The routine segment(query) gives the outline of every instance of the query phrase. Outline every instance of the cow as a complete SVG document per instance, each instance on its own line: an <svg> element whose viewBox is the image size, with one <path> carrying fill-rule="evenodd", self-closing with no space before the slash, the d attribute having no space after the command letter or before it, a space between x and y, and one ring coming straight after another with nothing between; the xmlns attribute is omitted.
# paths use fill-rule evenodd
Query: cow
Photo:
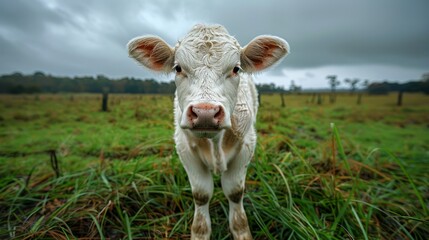
<svg viewBox="0 0 429 240"><path fill-rule="evenodd" d="M229 202L229 227L234 239L253 239L243 205L246 172L255 150L256 140L255 122L258 109L258 95L251 75L272 66L289 53L289 44L281 38L267 35L258 36L242 48L236 39L221 25L206 25L198 24L193 27L173 48L158 36L147 35L134 38L128 44L129 55L142 65L156 72L167 73L175 72L175 84L174 117L175 129L174 138L178 155L189 179L195 207L191 232L191 239L210 239L211 231L211 221L209 213L209 203L214 191L213 174L220 174L222 189Z"/></svg>

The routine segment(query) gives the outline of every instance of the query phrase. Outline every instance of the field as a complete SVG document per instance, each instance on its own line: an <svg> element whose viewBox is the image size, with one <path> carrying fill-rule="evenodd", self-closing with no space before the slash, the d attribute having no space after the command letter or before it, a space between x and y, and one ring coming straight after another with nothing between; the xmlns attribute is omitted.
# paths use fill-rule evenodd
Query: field
<svg viewBox="0 0 429 240"><path fill-rule="evenodd" d="M185 172L174 149L173 130L172 97L159 95L109 95L109 112L101 112L101 96L86 94L48 94L44 95L0 95L0 239L188 239L193 212L192 196ZM262 95L257 127L258 131L258 143L255 158L249 167L244 203L254 239L428 239L429 230L429 95L404 94L403 106L396 107L396 93L385 96L363 96L361 105L356 105L356 95L340 94L335 104L330 104L326 95L321 105L313 102L311 95L285 95L286 106L282 108L279 95ZM229 233L227 220L228 206L217 175L215 179L215 191L210 207L213 228L212 239L233 239Z"/></svg>

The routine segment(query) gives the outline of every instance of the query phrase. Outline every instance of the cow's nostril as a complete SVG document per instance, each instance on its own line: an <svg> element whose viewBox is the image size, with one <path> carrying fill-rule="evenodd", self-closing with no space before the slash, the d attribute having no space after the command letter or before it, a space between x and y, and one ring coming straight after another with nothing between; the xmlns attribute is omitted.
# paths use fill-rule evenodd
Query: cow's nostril
<svg viewBox="0 0 429 240"><path fill-rule="evenodd" d="M216 111L216 114L214 115L214 119L219 122L221 122L223 120L224 116L224 112L222 107L217 107L215 111Z"/></svg>
<svg viewBox="0 0 429 240"><path fill-rule="evenodd" d="M188 115L189 119L194 120L196 120L198 117L198 109L194 108L196 107L190 106L188 110Z"/></svg>

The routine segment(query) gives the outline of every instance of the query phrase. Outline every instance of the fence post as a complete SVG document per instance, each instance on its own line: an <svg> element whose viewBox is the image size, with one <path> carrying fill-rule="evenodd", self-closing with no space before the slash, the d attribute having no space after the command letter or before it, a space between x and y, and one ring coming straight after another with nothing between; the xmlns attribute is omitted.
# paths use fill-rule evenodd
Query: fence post
<svg viewBox="0 0 429 240"><path fill-rule="evenodd" d="M317 104L320 105L322 104L322 98L320 93L318 94L317 95Z"/></svg>
<svg viewBox="0 0 429 240"><path fill-rule="evenodd" d="M107 112L108 110L108 95L109 89L107 88L103 88L102 101L102 110L103 112Z"/></svg>
<svg viewBox="0 0 429 240"><path fill-rule="evenodd" d="M361 103L362 93L358 93L357 104L358 105L362 104Z"/></svg>
<svg viewBox="0 0 429 240"><path fill-rule="evenodd" d="M310 103L314 103L316 98L316 93L313 93L311 98Z"/></svg>
<svg viewBox="0 0 429 240"><path fill-rule="evenodd" d="M281 101L281 107L284 108L285 106L284 93L282 93L284 92L280 93Z"/></svg>
<svg viewBox="0 0 429 240"><path fill-rule="evenodd" d="M398 93L397 102L397 106L402 106L403 92L401 89Z"/></svg>

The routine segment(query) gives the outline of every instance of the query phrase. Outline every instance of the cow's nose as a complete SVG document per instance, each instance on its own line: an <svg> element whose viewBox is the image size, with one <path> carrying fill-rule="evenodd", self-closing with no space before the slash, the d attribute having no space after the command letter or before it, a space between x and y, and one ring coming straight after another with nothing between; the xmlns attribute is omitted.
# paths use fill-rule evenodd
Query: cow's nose
<svg viewBox="0 0 429 240"><path fill-rule="evenodd" d="M191 129L198 129L209 130L218 129L222 122L224 121L225 113L222 106L208 103L202 103L194 105L190 105L187 111L188 120L191 124Z"/></svg>

